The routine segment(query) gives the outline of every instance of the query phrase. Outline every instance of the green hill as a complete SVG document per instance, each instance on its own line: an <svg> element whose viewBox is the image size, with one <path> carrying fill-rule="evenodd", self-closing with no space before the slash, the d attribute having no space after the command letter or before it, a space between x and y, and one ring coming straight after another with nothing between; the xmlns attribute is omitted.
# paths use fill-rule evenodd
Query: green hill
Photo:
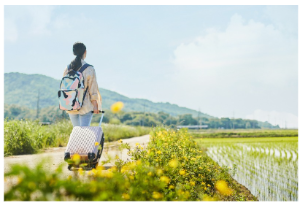
<svg viewBox="0 0 300 205"><path fill-rule="evenodd" d="M4 73L4 96L5 94L4 103L10 105L14 104L27 107L27 108L36 109L37 105L37 100L38 92L40 92L40 100L39 104L40 108L43 108L51 106L58 106L57 92L59 87L60 80L55 79L44 75L36 74L26 74L15 72L10 73ZM130 98L109 90L101 88L99 88L102 98L103 104L102 106L104 110L110 109L110 107L114 102L118 101L122 101L124 104L124 111L142 111L158 113L160 110L173 116L185 114L192 114L195 118L199 113L195 110L194 110L176 105L177 104L163 103L164 102L155 103L145 99ZM206 117L210 118L213 117L203 113L200 113L201 117Z"/></svg>

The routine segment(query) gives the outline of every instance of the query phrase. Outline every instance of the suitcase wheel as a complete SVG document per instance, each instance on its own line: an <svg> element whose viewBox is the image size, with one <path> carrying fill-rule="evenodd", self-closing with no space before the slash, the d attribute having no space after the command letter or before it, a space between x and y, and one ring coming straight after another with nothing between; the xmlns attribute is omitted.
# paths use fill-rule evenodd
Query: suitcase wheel
<svg viewBox="0 0 300 205"><path fill-rule="evenodd" d="M96 169L98 166L98 162L94 164L93 163L92 168Z"/></svg>

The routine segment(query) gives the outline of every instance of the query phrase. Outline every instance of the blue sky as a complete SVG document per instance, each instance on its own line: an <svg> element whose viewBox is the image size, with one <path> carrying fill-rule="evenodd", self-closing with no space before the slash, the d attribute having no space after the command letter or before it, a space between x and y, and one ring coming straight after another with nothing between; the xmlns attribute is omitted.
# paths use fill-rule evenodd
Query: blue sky
<svg viewBox="0 0 300 205"><path fill-rule="evenodd" d="M144 98L156 102L168 102L198 110L217 117L237 117L266 120L283 126L286 120L288 127L297 127L298 121L298 6L109 6L4 6L4 67L6 72L38 73L61 79L64 67L74 58L72 51L72 44L77 41L83 42L87 48L86 62L95 66L99 86L133 98Z"/></svg>

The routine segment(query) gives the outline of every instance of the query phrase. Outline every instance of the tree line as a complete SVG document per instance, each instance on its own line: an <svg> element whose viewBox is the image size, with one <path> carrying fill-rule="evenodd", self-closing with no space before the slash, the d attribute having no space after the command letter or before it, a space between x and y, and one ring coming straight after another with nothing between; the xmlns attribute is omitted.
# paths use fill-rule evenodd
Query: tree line
<svg viewBox="0 0 300 205"><path fill-rule="evenodd" d="M280 128L278 125L274 126L267 122L262 122L255 120L236 118L237 119L227 118L208 118L199 116L198 118L193 117L192 114L186 114L175 116L173 116L167 113L163 112L154 113L148 112L131 111L127 112L122 111L116 114L113 113L109 110L105 110L105 114L103 118L103 123L116 124L122 124L134 126L142 126L149 127L162 126L167 126L171 128L175 128L180 125L207 125L209 129L249 129L272 128ZM16 105L5 105L4 114L4 118L11 119L26 119L37 120L44 122L49 122L53 123L56 121L63 119L69 119L68 114L57 107L53 106L36 110L23 107ZM92 122L99 122L101 116L100 114L96 115L95 113Z"/></svg>

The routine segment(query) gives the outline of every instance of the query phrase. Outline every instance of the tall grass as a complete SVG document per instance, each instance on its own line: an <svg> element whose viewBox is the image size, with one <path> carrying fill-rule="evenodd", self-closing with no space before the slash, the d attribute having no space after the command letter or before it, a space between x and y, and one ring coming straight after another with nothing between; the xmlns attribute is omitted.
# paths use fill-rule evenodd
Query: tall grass
<svg viewBox="0 0 300 205"><path fill-rule="evenodd" d="M69 138L73 128L72 123L68 120L62 120L54 124L46 126L41 126L38 121L24 120L4 120L4 152L5 156L11 155L26 154L30 154L38 152L41 149L51 147L62 147L67 145ZM114 141L119 139L126 138L148 134L150 132L150 128L140 127L133 127L129 126L119 125L102 124L102 127L105 134L106 141ZM99 125L95 123L92 125Z"/></svg>
<svg viewBox="0 0 300 205"><path fill-rule="evenodd" d="M121 139L129 138L137 136L141 136L147 134L149 134L151 130L151 128L147 127L143 127L139 126L135 127L126 125L120 125L106 124L102 124L102 128L104 133L105 133L105 140L111 142L111 141L115 141Z"/></svg>

